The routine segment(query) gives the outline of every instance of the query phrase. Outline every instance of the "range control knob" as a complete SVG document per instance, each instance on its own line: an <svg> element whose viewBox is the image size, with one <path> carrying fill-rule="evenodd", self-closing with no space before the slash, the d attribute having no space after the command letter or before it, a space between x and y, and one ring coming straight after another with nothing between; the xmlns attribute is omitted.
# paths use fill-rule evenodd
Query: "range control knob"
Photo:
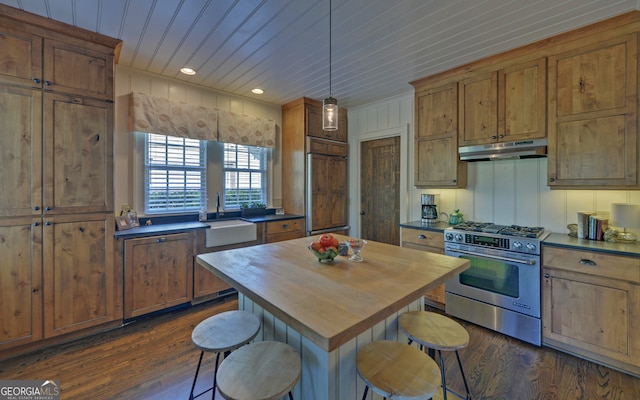
<svg viewBox="0 0 640 400"><path fill-rule="evenodd" d="M516 241L512 243L512 246L514 250L521 250L523 246L521 242L517 241Z"/></svg>
<svg viewBox="0 0 640 400"><path fill-rule="evenodd" d="M456 234L455 236L455 240L458 242L462 242L463 240L463 235L461 234Z"/></svg>
<svg viewBox="0 0 640 400"><path fill-rule="evenodd" d="M535 244L531 243L529 243L526 245L526 249L530 252L535 252L537 248Z"/></svg>
<svg viewBox="0 0 640 400"><path fill-rule="evenodd" d="M451 233L445 233L445 240L450 241L454 240L453 239L453 236L455 236Z"/></svg>

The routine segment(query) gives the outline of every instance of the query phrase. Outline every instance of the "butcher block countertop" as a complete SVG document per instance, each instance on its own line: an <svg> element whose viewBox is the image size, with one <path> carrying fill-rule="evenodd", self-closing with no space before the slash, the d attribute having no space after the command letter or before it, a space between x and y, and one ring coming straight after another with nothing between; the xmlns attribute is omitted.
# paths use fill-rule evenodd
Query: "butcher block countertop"
<svg viewBox="0 0 640 400"><path fill-rule="evenodd" d="M421 297L426 290L435 287L469 267L469 262L461 259L370 241L361 252L365 262L357 263L348 260L348 256L338 257L331 263L321 263L307 247L316 237L306 237L287 241L198 255L197 262L327 352L334 350L367 329ZM345 236L334 235L341 243L349 239Z"/></svg>

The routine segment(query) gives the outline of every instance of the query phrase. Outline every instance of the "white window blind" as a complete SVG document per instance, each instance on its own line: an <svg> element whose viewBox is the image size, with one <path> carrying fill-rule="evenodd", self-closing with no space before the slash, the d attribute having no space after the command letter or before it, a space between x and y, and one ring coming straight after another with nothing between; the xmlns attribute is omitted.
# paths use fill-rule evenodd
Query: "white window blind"
<svg viewBox="0 0 640 400"><path fill-rule="evenodd" d="M261 203L266 205L267 167L268 150L267 148L228 143L224 143L224 207L228 209L239 208L244 204Z"/></svg>
<svg viewBox="0 0 640 400"><path fill-rule="evenodd" d="M197 211L206 206L206 141L148 133L145 140L145 214L181 212L190 212Z"/></svg>

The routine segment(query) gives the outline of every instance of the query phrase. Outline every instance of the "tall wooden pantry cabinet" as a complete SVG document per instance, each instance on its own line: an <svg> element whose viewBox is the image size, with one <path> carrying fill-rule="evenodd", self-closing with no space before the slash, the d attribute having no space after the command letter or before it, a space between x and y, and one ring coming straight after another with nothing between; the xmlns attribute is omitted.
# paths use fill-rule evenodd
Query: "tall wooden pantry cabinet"
<svg viewBox="0 0 640 400"><path fill-rule="evenodd" d="M0 351L110 322L123 317L113 265L113 137L114 63L120 41L0 5L0 158L0 179L3 189L0 193L0 312Z"/></svg>
<svg viewBox="0 0 640 400"><path fill-rule="evenodd" d="M283 206L287 213L306 215L306 231L308 235L324 232L348 233L348 155L347 110L340 108L338 116L338 131L322 131L322 102L307 98L300 98L282 106L282 118L283 122L282 133L282 186Z"/></svg>

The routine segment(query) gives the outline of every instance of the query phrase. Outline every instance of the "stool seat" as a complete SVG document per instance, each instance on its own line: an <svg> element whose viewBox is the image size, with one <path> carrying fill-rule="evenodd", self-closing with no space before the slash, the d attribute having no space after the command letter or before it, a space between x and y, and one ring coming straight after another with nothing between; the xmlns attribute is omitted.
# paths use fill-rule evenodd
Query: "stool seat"
<svg viewBox="0 0 640 400"><path fill-rule="evenodd" d="M279 398L290 392L301 376L301 358L291 346L284 343L271 341L253 343L238 349L223 361L217 373L218 389L221 395L228 400L270 400Z"/></svg>
<svg viewBox="0 0 640 400"><path fill-rule="evenodd" d="M458 350L466 347L469 342L469 335L466 329L457 322L443 315L437 313L424 311L412 311L401 314L398 321L400 328L407 336L411 340L416 342L421 345L435 350L450 351Z"/></svg>
<svg viewBox="0 0 640 400"><path fill-rule="evenodd" d="M258 333L260 328L260 321L258 317L250 312L239 310L233 310L214 315L204 320L197 325L192 332L192 341L194 345L204 351L215 352L224 352L232 350L253 340Z"/></svg>
<svg viewBox="0 0 640 400"><path fill-rule="evenodd" d="M469 343L469 335L466 329L456 321L444 315L432 312L424 311L411 311L403 314L398 318L398 322L400 329L408 338L410 343L415 342L419 344L422 351L423 346L428 348L429 355L435 359L435 352L438 352L441 372L441 376L443 399L447 400L447 393L450 392L458 397L462 399L471 400L471 395L458 350L465 348ZM447 387L445 372L444 359L442 355L442 351L451 351L455 352L458 365L463 381L466 392L464 397Z"/></svg>
<svg viewBox="0 0 640 400"><path fill-rule="evenodd" d="M369 388L380 395L390 399L427 399L433 396L440 386L440 371L435 361L424 353L414 347L394 341L374 341L362 347L358 352L356 358L357 373Z"/></svg>
<svg viewBox="0 0 640 400"><path fill-rule="evenodd" d="M192 332L192 341L195 346L201 350L189 397L192 400L206 393L211 390L215 393L217 385L216 377L221 353L226 357L230 352L252 341L257 335L260 329L261 323L257 316L249 312L241 310L232 310L212 316L204 320L197 325ZM204 391L199 394L194 396L194 392L204 353L205 352L216 352L213 386L209 389Z"/></svg>

